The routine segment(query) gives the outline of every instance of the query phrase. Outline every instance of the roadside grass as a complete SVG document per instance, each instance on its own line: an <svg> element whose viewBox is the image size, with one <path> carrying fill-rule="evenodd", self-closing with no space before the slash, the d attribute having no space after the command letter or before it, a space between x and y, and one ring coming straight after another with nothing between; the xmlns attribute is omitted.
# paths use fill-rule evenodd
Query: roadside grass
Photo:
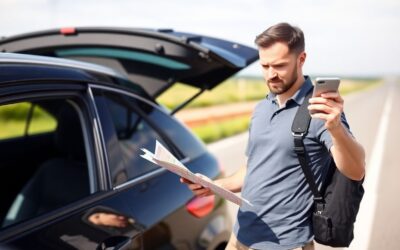
<svg viewBox="0 0 400 250"><path fill-rule="evenodd" d="M17 137L24 135L25 127L26 123L20 120L11 120L7 122L2 122L0 126L0 140L3 139L5 139Z"/></svg>
<svg viewBox="0 0 400 250"><path fill-rule="evenodd" d="M21 103L11 104L0 106L0 140L19 137L53 131L57 125L55 118L37 106L32 106L32 104L27 102ZM32 118L29 123L27 122L29 114L29 112L32 112Z"/></svg>
<svg viewBox="0 0 400 250"><path fill-rule="evenodd" d="M212 121L207 124L201 126L195 127L191 130L202 140L206 143L210 143L218 140L224 138L229 137L247 130L249 126L250 120L250 116L245 116L231 119L231 120L219 122L214 122Z"/></svg>
<svg viewBox="0 0 400 250"><path fill-rule="evenodd" d="M366 90L372 88L378 87L378 86L384 82L380 79L353 79L355 80L349 79L344 79L343 81L342 79L339 89L339 91L341 95L346 95L351 93L354 92Z"/></svg>
<svg viewBox="0 0 400 250"><path fill-rule="evenodd" d="M258 78L230 78L219 85L210 91L206 91L184 108L203 107L238 102L257 100L261 99L266 96L266 92L267 88L263 80ZM192 96L199 91L197 88L178 83L160 96L157 101L169 109L173 109L185 100L189 99Z"/></svg>
<svg viewBox="0 0 400 250"><path fill-rule="evenodd" d="M27 124L24 120L15 119L17 120L10 120L6 122L0 122L0 140L4 139L8 139L12 138L21 137L25 135L31 135L43 133L53 131L56 127L56 123L54 119L39 118L41 119L34 119L36 120L29 125L29 130L25 132Z"/></svg>

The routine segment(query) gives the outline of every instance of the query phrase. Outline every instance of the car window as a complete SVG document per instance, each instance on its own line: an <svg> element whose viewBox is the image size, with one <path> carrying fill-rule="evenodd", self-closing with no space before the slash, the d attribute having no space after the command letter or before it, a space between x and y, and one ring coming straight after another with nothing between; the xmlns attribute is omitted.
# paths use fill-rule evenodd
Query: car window
<svg viewBox="0 0 400 250"><path fill-rule="evenodd" d="M0 105L0 126L2 133L0 141L0 150L2 154L0 161L0 196L2 200L0 204L0 228L8 226L31 219L55 210L85 197L90 194L93 181L89 178L87 150L87 141L84 137L83 129L84 113L79 107L78 102L73 99L51 97L51 99L42 98L34 101L19 101L5 105Z"/></svg>
<svg viewBox="0 0 400 250"><path fill-rule="evenodd" d="M53 116L37 105L30 102L21 102L5 105L0 105L0 140L1 140L29 135L44 133L54 131L56 127L56 120Z"/></svg>
<svg viewBox="0 0 400 250"><path fill-rule="evenodd" d="M135 61L142 63L152 64L171 69L178 70L185 70L190 69L190 65L171 59L167 58L164 56L159 56L152 54L139 51L126 50L106 47L98 47L94 48L90 47L84 48L75 47L77 48L57 49L55 52L57 56L70 58L73 57L83 57L100 58L121 59Z"/></svg>
<svg viewBox="0 0 400 250"><path fill-rule="evenodd" d="M33 135L50 132L55 130L57 126L57 120L50 114L45 110L39 106L37 105L32 105L32 115L30 120L29 121L29 126L27 126L27 134L29 135Z"/></svg>
<svg viewBox="0 0 400 250"><path fill-rule="evenodd" d="M154 151L156 139L167 146L159 132L147 121L146 116L152 112L157 112L157 109L143 102L131 97L105 91L94 91L96 103L97 104L102 122L103 129L106 127L107 119L111 120L114 132L117 137L117 143L107 143L109 152L114 152L108 154L110 163L110 167L113 185L115 186L159 168L159 167L140 157L143 153L141 148L145 148ZM117 147L119 152L115 153L116 147ZM118 159L123 162L118 162Z"/></svg>

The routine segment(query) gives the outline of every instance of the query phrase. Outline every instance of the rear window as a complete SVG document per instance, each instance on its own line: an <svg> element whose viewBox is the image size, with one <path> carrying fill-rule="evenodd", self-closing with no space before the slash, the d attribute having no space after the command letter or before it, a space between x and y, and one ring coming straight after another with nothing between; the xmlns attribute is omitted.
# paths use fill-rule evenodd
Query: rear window
<svg viewBox="0 0 400 250"><path fill-rule="evenodd" d="M147 63L155 65L174 70L185 70L190 69L189 65L175 60L143 52L103 47L104 48L79 48L59 49L55 51L58 57L88 57L107 58L120 59L140 62L143 63Z"/></svg>

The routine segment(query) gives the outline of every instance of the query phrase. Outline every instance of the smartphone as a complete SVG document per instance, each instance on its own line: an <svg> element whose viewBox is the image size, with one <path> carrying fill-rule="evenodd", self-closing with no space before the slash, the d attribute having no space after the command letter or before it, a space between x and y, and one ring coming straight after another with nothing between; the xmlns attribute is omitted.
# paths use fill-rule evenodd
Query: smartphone
<svg viewBox="0 0 400 250"><path fill-rule="evenodd" d="M316 97L321 96L322 93L331 92L337 92L339 87L340 81L340 79L336 77L317 77L315 81L315 84L312 97ZM318 111L310 111L310 114L314 114Z"/></svg>
<svg viewBox="0 0 400 250"><path fill-rule="evenodd" d="M331 92L337 92L339 87L340 82L340 78L334 77L319 77L315 79L315 84L312 97L317 97L321 95L322 93Z"/></svg>

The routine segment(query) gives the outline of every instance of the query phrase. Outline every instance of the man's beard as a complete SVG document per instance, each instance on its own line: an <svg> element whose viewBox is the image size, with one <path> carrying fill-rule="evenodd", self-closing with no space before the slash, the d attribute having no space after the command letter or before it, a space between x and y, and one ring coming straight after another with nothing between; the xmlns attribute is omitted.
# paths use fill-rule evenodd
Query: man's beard
<svg viewBox="0 0 400 250"><path fill-rule="evenodd" d="M268 82L267 84L269 89L271 93L278 95L285 93L287 91L296 83L297 79L297 70L296 67L293 71L293 73L289 79L286 82L282 80L277 76L275 78L268 80ZM279 83L279 85L278 87L274 87L270 84L272 83Z"/></svg>

